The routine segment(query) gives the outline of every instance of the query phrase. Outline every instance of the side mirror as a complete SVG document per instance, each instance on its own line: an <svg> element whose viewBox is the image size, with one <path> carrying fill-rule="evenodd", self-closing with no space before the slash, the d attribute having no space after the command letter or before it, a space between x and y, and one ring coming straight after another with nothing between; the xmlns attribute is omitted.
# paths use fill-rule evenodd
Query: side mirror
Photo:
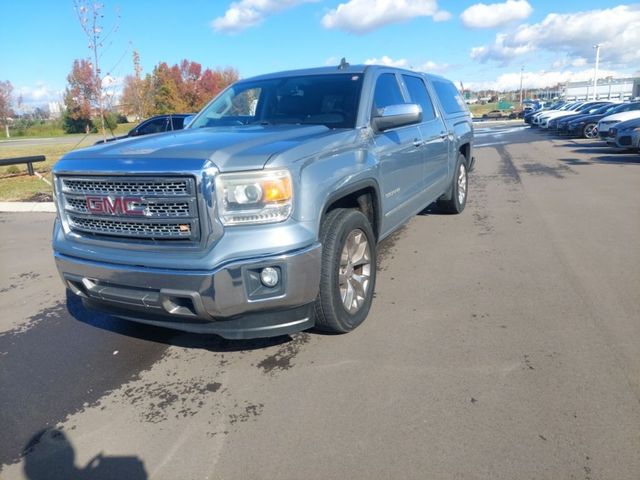
<svg viewBox="0 0 640 480"><path fill-rule="evenodd" d="M420 105L416 104L397 104L395 105L391 105L378 110L378 114L372 118L372 126L375 131L382 132L389 129L417 123L421 122L422 118L422 110Z"/></svg>
<svg viewBox="0 0 640 480"><path fill-rule="evenodd" d="M127 135L129 137L133 137L138 135L137 129L135 128L131 130L130 130Z"/></svg>
<svg viewBox="0 0 640 480"><path fill-rule="evenodd" d="M190 115L186 117L185 117L183 121L183 129L189 128L188 127L191 122L192 122L195 117L195 115Z"/></svg>

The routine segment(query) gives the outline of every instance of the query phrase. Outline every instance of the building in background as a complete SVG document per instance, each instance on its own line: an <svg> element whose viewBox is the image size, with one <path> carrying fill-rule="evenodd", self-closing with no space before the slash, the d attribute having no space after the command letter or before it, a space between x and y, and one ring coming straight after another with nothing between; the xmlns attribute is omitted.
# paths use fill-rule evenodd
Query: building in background
<svg viewBox="0 0 640 480"><path fill-rule="evenodd" d="M48 118L52 119L56 119L61 118L62 114L64 110L64 104L60 102L48 102L47 108L48 114Z"/></svg>
<svg viewBox="0 0 640 480"><path fill-rule="evenodd" d="M625 100L640 97L640 77L633 77L616 79L610 77L602 79L598 79L597 86L597 98L602 99ZM593 98L593 81L583 81L581 82L570 82L564 85L562 96L567 100L584 100Z"/></svg>

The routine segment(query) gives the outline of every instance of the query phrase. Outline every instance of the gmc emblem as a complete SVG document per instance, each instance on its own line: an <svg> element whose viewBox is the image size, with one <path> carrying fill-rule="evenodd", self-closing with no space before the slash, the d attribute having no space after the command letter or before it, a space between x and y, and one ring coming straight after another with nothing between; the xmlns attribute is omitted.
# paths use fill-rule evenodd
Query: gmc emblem
<svg viewBox="0 0 640 480"><path fill-rule="evenodd" d="M88 211L93 214L100 215L145 216L144 209L140 204L143 200L138 197L95 196L86 196L86 206Z"/></svg>

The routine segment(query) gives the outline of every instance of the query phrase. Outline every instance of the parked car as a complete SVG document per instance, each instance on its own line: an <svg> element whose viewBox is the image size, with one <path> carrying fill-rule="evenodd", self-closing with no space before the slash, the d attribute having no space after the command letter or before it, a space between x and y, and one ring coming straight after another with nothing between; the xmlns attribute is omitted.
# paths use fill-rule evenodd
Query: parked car
<svg viewBox="0 0 640 480"><path fill-rule="evenodd" d="M172 114L158 115L150 118L142 122L127 133L126 135L107 138L106 142L110 142L126 138L183 129L184 125L184 120L195 115L193 114L179 114ZM97 144L106 143L105 140L101 140L95 143Z"/></svg>
<svg viewBox="0 0 640 480"><path fill-rule="evenodd" d="M631 110L606 116L598 122L598 135L601 139L609 141L610 137L612 138L612 134L611 129L619 123L637 118L640 118L640 104L637 110Z"/></svg>
<svg viewBox="0 0 640 480"><path fill-rule="evenodd" d="M634 131L640 129L640 118L633 119L618 123L610 129L610 135L606 140L608 144L624 149L635 149L638 147L633 143L632 136Z"/></svg>
<svg viewBox="0 0 640 480"><path fill-rule="evenodd" d="M631 133L631 148L637 150L639 154L640 152L640 128L635 128Z"/></svg>
<svg viewBox="0 0 640 480"><path fill-rule="evenodd" d="M499 119L504 118L508 115L506 115L500 110L493 110L489 112L482 115L483 120L484 119Z"/></svg>
<svg viewBox="0 0 640 480"><path fill-rule="evenodd" d="M284 335L313 327L336 333L350 332L365 320L373 300L377 266L377 244L434 201L442 212L453 214L464 211L468 193L468 173L473 167L473 126L467 106L454 84L442 77L384 66L351 66L342 61L340 66L277 73L241 80L221 92L182 130L169 135L154 135L67 152L53 169L58 213L52 243L56 265L66 286L87 305L133 321L198 333L214 333L231 339Z"/></svg>
<svg viewBox="0 0 640 480"><path fill-rule="evenodd" d="M575 135L575 132L570 132L569 129L570 125L575 123L577 126L579 121L588 117L609 111L620 105L610 102L606 102L601 105L588 108L587 111L583 111L569 116L560 118L557 123L557 128L560 135L572 134Z"/></svg>
<svg viewBox="0 0 640 480"><path fill-rule="evenodd" d="M593 113L599 108L606 104L610 104L611 102L597 101L595 102L589 102L582 105L577 111L571 112L565 112L561 115L557 115L552 118L548 120L547 127L550 130L559 130L560 123L568 120L566 119L572 119L581 115Z"/></svg>
<svg viewBox="0 0 640 480"><path fill-rule="evenodd" d="M557 111L547 113L538 117L538 126L544 129L548 129L548 122L553 119L574 114L581 110L584 107L589 105L589 102L578 102L565 109L561 109Z"/></svg>
<svg viewBox="0 0 640 480"><path fill-rule="evenodd" d="M524 122L530 125L533 125L533 116L542 112L552 110L556 110L563 106L567 102L559 101L547 106L538 105L534 105L534 109L524 114Z"/></svg>
<svg viewBox="0 0 640 480"><path fill-rule="evenodd" d="M618 113L639 109L640 109L640 102L634 102L630 103L626 103L613 105L608 108L604 107L597 113L580 118L570 122L567 127L567 133L572 136L577 136L591 139L598 138L598 122L604 117Z"/></svg>
<svg viewBox="0 0 640 480"><path fill-rule="evenodd" d="M540 122L544 118L548 115L559 111L563 111L568 110L581 102L569 102L561 105L557 108L546 110L537 113L532 116L532 126L539 126Z"/></svg>

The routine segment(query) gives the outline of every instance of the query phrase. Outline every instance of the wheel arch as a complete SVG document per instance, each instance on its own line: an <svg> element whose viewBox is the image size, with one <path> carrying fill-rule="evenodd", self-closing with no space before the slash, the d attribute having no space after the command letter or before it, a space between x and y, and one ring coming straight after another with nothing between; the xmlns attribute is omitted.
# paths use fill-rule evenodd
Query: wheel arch
<svg viewBox="0 0 640 480"><path fill-rule="evenodd" d="M379 239L382 220L382 208L379 185L373 178L358 181L339 189L331 194L327 199L322 210L322 214L319 219L321 224L324 217L331 211L337 208L353 208L361 211L368 219L371 224L376 240Z"/></svg>

